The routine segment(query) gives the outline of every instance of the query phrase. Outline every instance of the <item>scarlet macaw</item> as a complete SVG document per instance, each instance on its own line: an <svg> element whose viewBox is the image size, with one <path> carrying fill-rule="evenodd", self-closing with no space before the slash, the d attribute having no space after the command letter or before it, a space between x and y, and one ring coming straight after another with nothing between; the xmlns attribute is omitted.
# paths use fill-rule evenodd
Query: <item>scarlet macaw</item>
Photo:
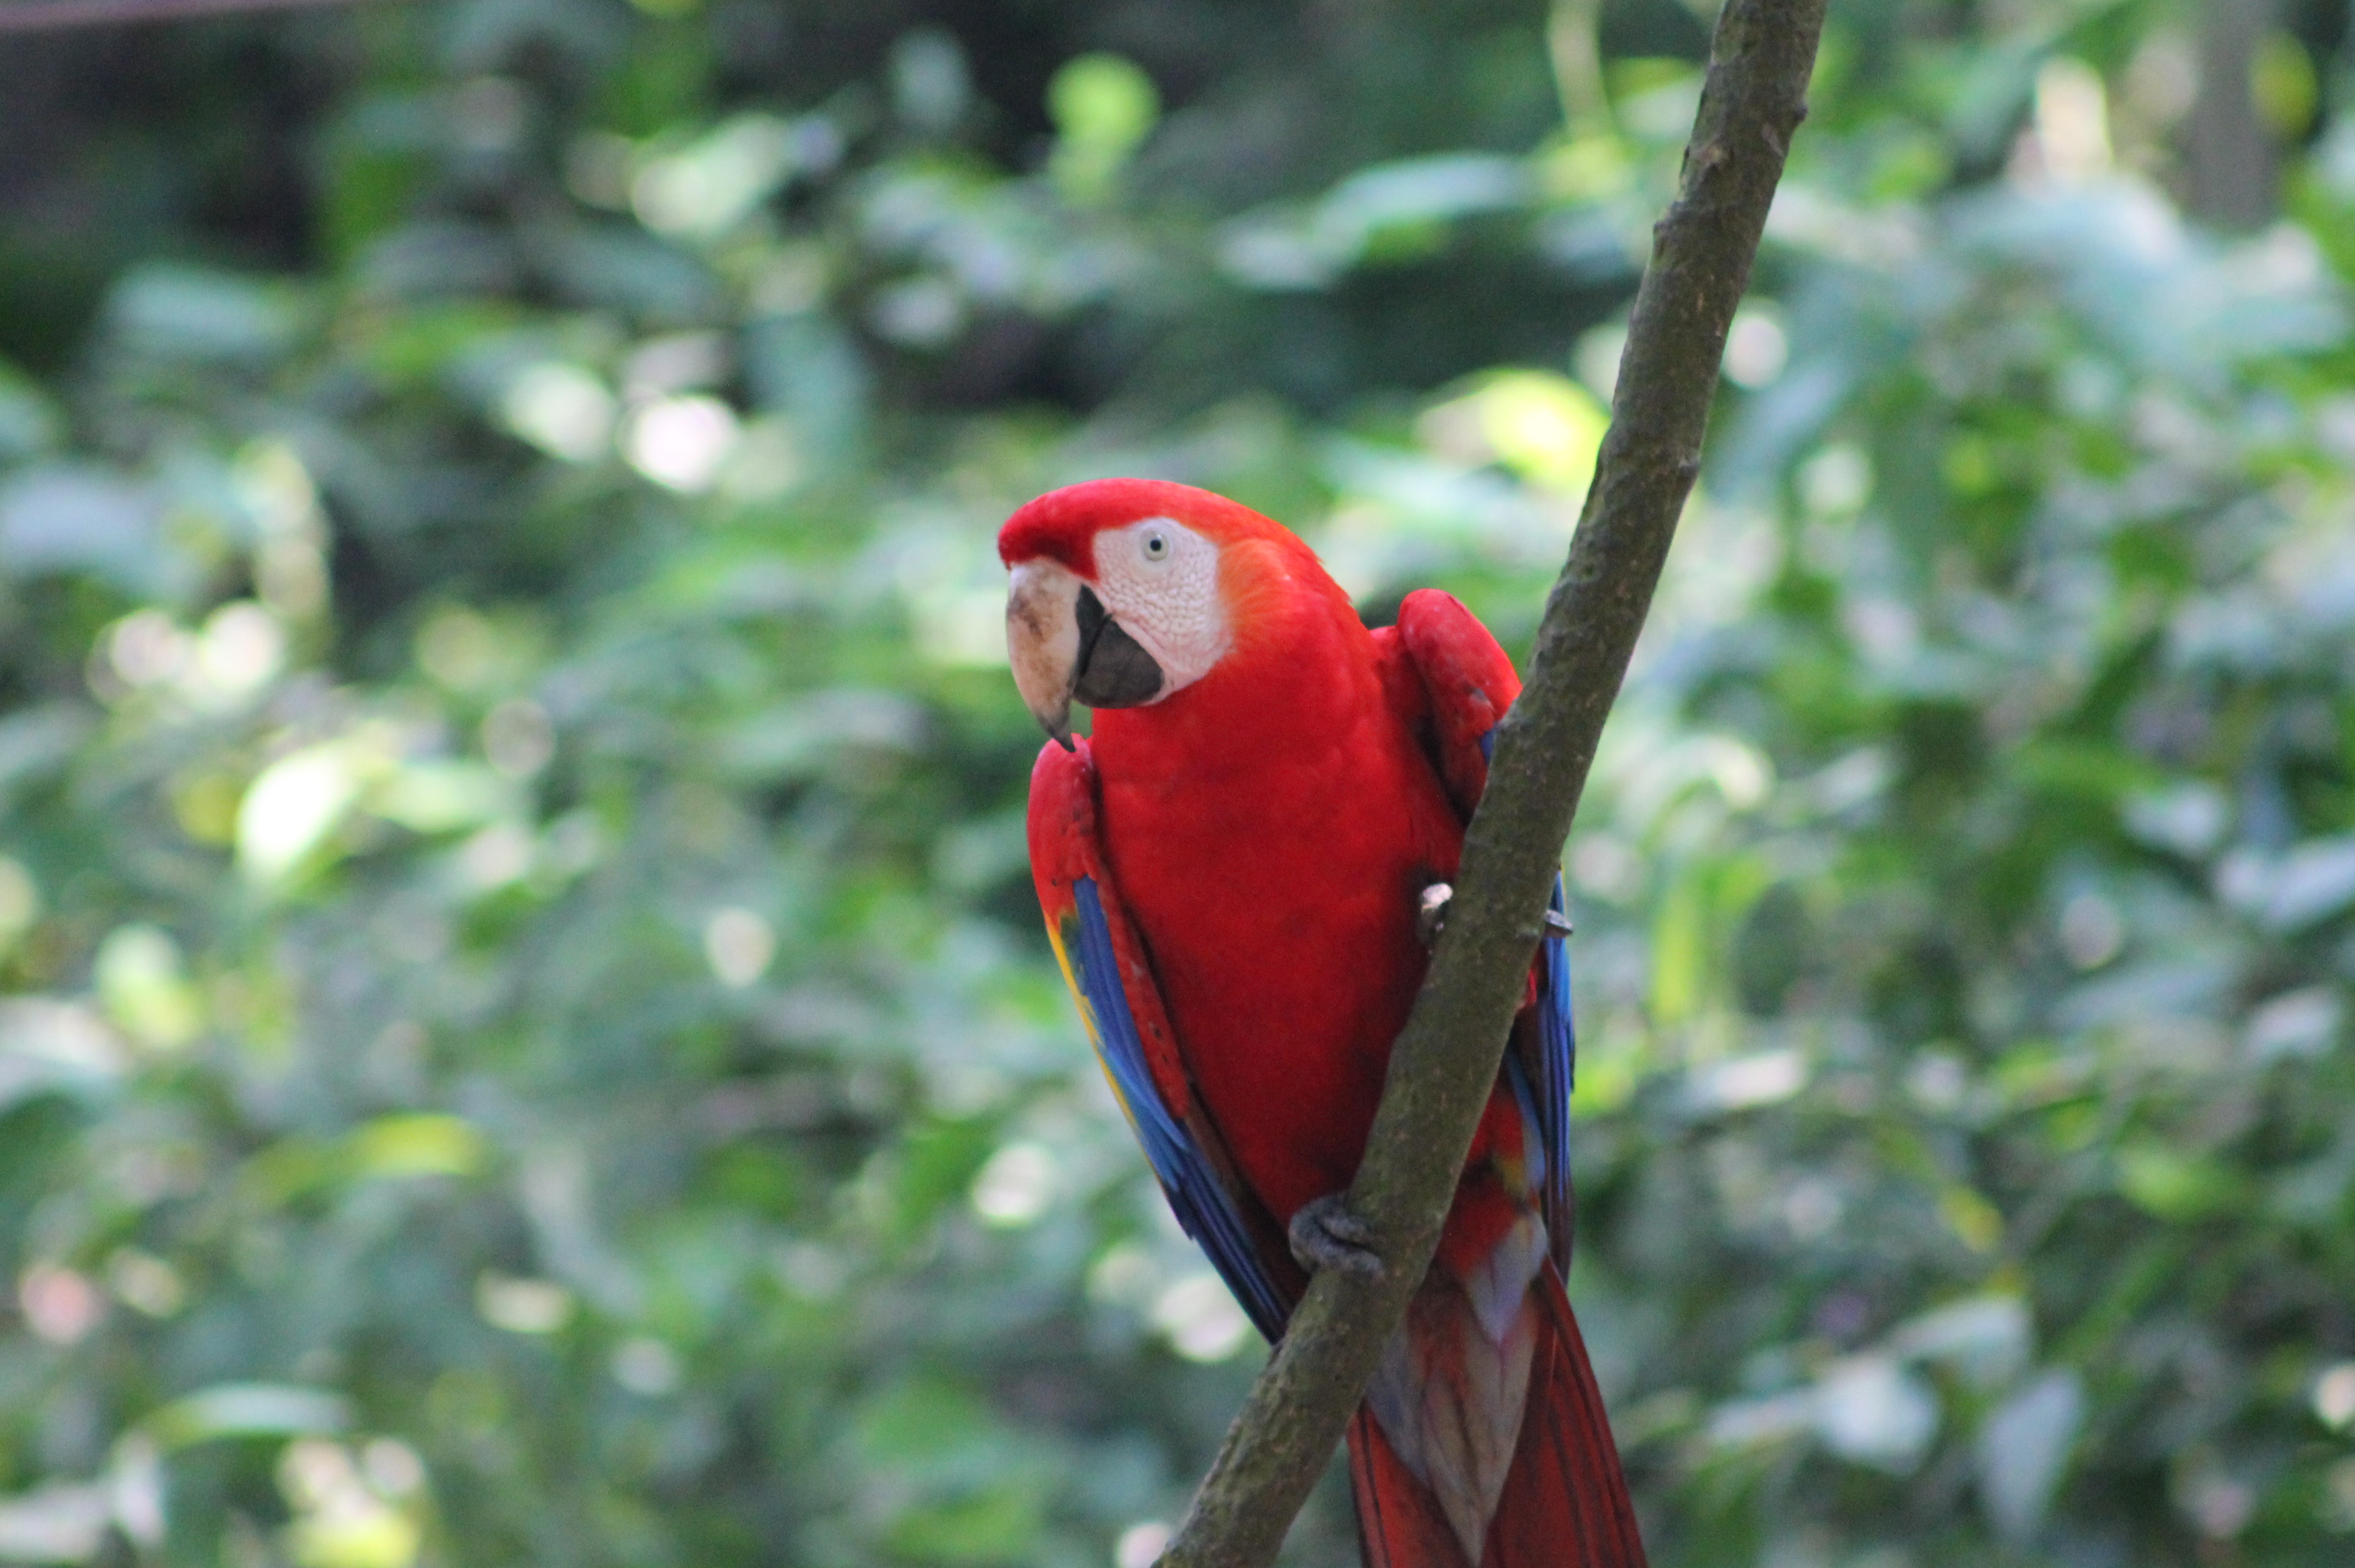
<svg viewBox="0 0 2355 1568"><path fill-rule="evenodd" d="M1050 736L1032 773L1028 841L1050 935L1110 1080L1175 1211L1264 1336L1278 1338L1313 1266L1380 1266L1339 1199L1352 1179L1380 1092L1388 1052L1417 992L1470 813L1485 785L1489 733L1520 688L1508 656L1460 602L1430 589L1406 597L1394 627L1369 631L1306 545L1279 525L1223 496L1177 484L1108 478L1055 491L1017 510L1001 530L1011 665L1023 699ZM1563 944L1550 937L1534 955L1528 995L1429 1272L1348 1432L1353 1487L1365 1556L1373 1568L1641 1568L1643 1551L1600 1396L1562 1287L1572 1234L1567 1122L1573 1051ZM1073 699L1096 709L1092 739L1073 739L1067 721Z"/></svg>

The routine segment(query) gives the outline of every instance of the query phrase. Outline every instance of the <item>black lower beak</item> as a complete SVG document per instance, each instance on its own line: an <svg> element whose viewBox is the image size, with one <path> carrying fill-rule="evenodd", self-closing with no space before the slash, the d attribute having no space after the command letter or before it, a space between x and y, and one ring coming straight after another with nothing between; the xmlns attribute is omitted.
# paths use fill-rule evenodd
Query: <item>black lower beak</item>
<svg viewBox="0 0 2355 1568"><path fill-rule="evenodd" d="M1160 695L1165 675L1148 652L1109 615L1091 588L1082 585L1077 602L1080 645L1072 697L1093 709L1139 706Z"/></svg>

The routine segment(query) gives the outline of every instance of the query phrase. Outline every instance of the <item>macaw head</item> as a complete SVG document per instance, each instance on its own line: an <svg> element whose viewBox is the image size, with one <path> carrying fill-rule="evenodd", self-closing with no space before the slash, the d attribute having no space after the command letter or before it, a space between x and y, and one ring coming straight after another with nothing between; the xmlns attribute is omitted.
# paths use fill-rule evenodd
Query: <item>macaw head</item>
<svg viewBox="0 0 2355 1568"><path fill-rule="evenodd" d="M1135 708L1162 701L1209 676L1249 635L1267 591L1295 582L1331 583L1305 545L1280 526L1226 497L1179 484L1134 479L1103 479L1072 485L1039 497L1014 513L999 533L999 554L1012 573L1007 607L1008 648L1015 679L1026 703L1049 735L1070 748L1069 709L1074 699L1093 708Z"/></svg>

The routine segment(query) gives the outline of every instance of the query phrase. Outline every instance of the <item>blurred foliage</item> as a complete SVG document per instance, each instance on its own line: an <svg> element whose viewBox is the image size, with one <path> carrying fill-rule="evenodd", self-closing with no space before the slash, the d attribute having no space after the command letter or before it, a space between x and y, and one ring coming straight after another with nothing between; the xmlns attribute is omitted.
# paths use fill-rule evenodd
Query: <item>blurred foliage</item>
<svg viewBox="0 0 2355 1568"><path fill-rule="evenodd" d="M1369 610L1443 581L1522 648L1592 466L1627 299L1691 112L1707 16L1675 0L1369 5L454 0L11 42L0 81L0 1561L198 1565L1146 1563L1257 1360L1235 1307L1169 1222L1092 1068L1036 926L1020 834L1031 730L1002 667L995 524L1038 490L1108 471L1209 484L1299 525ZM2246 66L2281 163L2281 220L2239 240L2189 226L2172 204L2202 91L2198 11L2166 0L1845 1L1729 365L1711 464L1568 856L1581 928L1581 1303L1662 1565L2339 1563L2355 1546L2355 359L2345 336L2355 201L2341 6L2286 4ZM1297 1564L1354 1561L1337 1489L1295 1532Z"/></svg>

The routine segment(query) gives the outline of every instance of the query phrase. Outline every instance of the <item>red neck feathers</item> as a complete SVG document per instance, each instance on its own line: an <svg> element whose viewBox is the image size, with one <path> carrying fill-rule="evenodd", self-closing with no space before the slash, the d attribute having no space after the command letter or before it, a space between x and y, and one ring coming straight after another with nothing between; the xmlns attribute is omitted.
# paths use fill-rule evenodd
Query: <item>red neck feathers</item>
<svg viewBox="0 0 2355 1568"><path fill-rule="evenodd" d="M1220 543L1219 583L1232 645L1207 676L1146 708L1097 711L1091 729L1097 746L1156 765L1182 764L1195 775L1268 761L1287 748L1329 743L1365 716L1377 679L1373 643L1352 604L1306 545L1279 525L1234 503L1179 485L1113 481L1156 492L1156 509L1131 516L1170 515ZM1192 504L1196 496L1219 504L1216 511Z"/></svg>

